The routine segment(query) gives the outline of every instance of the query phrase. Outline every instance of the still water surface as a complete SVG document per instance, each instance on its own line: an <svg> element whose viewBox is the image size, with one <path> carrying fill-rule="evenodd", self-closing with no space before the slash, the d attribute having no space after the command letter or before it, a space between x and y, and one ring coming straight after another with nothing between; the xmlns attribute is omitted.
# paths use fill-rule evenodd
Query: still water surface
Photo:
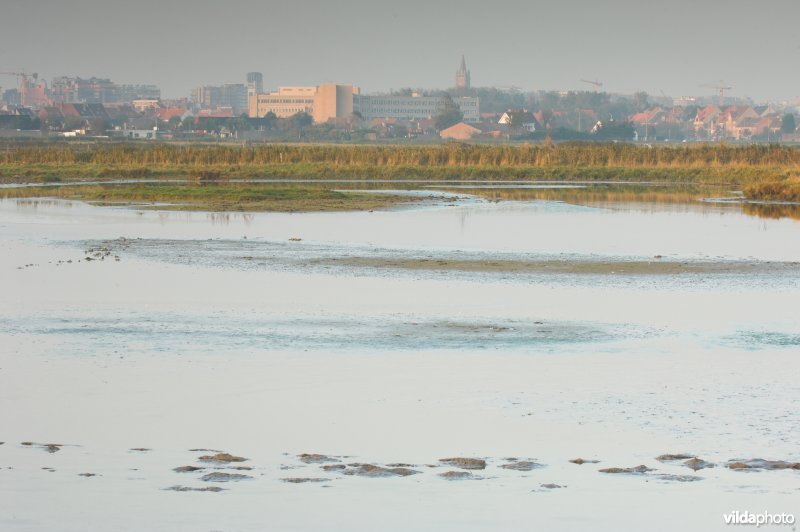
<svg viewBox="0 0 800 532"><path fill-rule="evenodd" d="M131 530L261 529L267 523L281 529L313 530L335 521L347 529L409 529L423 522L437 529L519 528L620 530L647 523L655 530L717 530L730 509L790 511L797 495L797 471L736 472L723 467L728 460L755 458L799 460L800 423L797 418L800 335L800 223L790 219L760 219L732 205L612 203L592 207L545 201L497 202L444 200L436 205L371 213L217 214L90 206L79 202L7 200L0 202L0 402L0 464L15 468L0 471L0 528L12 530L104 530L126 522ZM482 456L490 462L480 481L445 482L431 469L406 479L363 479L338 476L296 462L302 451L347 455L358 461L430 463L451 455ZM721 272L645 275L635 272L521 274L497 270L457 271L448 265L460 261L663 261L760 265ZM185 450L202 446L247 455L255 479L222 493L175 493L162 490L174 484L202 487L206 484L170 470L195 460ZM691 452L718 465L697 473L653 459L668 452ZM509 456L533 457L545 467L526 475L498 467ZM642 464L659 470L645 477L603 475L597 468ZM419 269L381 267L381 260L442 260L440 267ZM15 443L54 441L74 445L51 455ZM281 483L285 476L326 476L329 487ZM105 260L86 261L87 250L109 247ZM579 456L601 460L601 465L574 466L566 461ZM127 450L137 445L154 449L141 457ZM699 476L686 482L655 474ZM549 482L568 487L551 491L539 485ZM321 256L339 261L313 264Z"/></svg>

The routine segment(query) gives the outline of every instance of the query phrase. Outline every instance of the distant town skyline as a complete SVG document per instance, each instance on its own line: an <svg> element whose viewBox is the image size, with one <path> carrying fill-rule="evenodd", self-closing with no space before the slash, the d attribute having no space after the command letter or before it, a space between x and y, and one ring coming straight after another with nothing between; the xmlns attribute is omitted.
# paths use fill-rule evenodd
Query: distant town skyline
<svg viewBox="0 0 800 532"><path fill-rule="evenodd" d="M509 0L488 4L471 0L430 2L415 0L392 2L356 0L293 3L250 0L230 0L224 3L185 0L124 2L116 0L6 0L0 8L0 71L27 70L49 80L55 76L108 77L119 83L158 84L165 98L187 97L197 86L244 82L245 72L263 72L265 90L282 85L314 85L324 82L353 83L366 92L381 92L406 87L451 88L463 53L471 74L471 86L517 86L524 90L593 90L593 86L579 80L600 80L607 92L710 96L716 92L707 86L723 81L734 88L728 94L760 101L785 101L800 97L800 70L796 69L800 48L796 28L800 15L800 2L790 0L705 2L672 1L665 2L623 0L546 2ZM17 79L0 75L0 87L13 88Z"/></svg>

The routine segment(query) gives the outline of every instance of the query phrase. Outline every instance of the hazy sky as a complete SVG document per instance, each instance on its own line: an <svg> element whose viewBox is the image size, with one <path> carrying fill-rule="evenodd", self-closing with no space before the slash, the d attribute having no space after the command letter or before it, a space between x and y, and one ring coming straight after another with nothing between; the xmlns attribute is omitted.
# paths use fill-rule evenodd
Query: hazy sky
<svg viewBox="0 0 800 532"><path fill-rule="evenodd" d="M0 72L24 68L47 78L60 75L109 77L120 83L148 83L160 85L164 97L187 96L196 85L243 82L246 71L263 71L266 88L333 81L357 84L366 92L412 87L446 88L452 86L461 54L465 53L474 86L517 85L527 90L552 89L591 89L579 79L600 79L608 91L628 93L639 90L676 96L715 93L698 85L723 81L735 88L729 94L776 101L800 96L800 0L547 0L404 0L280 0L1 0L0 5ZM0 85L10 87L16 84L14 77L0 76Z"/></svg>

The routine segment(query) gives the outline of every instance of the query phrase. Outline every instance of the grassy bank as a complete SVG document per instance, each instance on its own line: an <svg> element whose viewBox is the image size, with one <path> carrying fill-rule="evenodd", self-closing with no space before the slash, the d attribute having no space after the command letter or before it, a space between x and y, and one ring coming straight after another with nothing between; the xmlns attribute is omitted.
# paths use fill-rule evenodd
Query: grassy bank
<svg viewBox="0 0 800 532"><path fill-rule="evenodd" d="M674 186L725 186L744 190L748 198L800 202L800 148L762 145L737 146L715 145L659 146L652 147L621 144L563 144L552 147L541 145L478 145L452 144L428 146L261 145L255 147L222 145L184 145L157 143L152 144L52 144L11 148L0 154L0 182L38 183L128 179L161 181L184 180L195 182L197 186L126 186L55 190L26 189L28 194L56 195L98 201L136 201L177 203L218 210L326 210L346 208L374 208L401 200L384 196L336 192L334 184L311 186L307 183L285 186L282 199L276 188L258 187L248 181L263 179L307 181L338 180L367 181L415 180L435 183L441 181L484 181L533 180L647 182L669 183ZM7 196L18 193L2 192Z"/></svg>
<svg viewBox="0 0 800 532"><path fill-rule="evenodd" d="M745 186L743 191L746 196L752 199L767 201L796 202L800 202L800 179L796 178L790 178L783 180L771 180L761 183L752 183Z"/></svg>
<svg viewBox="0 0 800 532"><path fill-rule="evenodd" d="M135 178L191 178L203 172L215 172L223 178L240 179L263 178L309 179L324 178L360 179L612 179L624 180L639 179L744 183L768 178L774 180L796 175L800 166L800 149L783 146L742 146L708 145L651 147L616 144L563 144L552 148L540 145L496 146L454 144L430 146L372 146L270 145L254 147L238 146L202 146L159 144L80 145L76 146L56 144L10 149L0 154L0 176L5 180L16 180Z"/></svg>
<svg viewBox="0 0 800 532"><path fill-rule="evenodd" d="M227 145L199 146L157 143L147 144L45 145L10 149L0 154L0 164L36 164L40 163L136 166L149 168L167 165L203 167L216 166L257 166L280 164L321 163L332 166L445 167L663 167L770 166L795 166L800 164L800 149L779 145L758 145L730 146L722 144L703 144L680 146L645 146L625 144L568 143L550 147L542 145L474 145L458 143L428 146L281 145L233 146Z"/></svg>
<svg viewBox="0 0 800 532"><path fill-rule="evenodd" d="M779 181L795 175L796 170L786 167L760 166L686 167L680 166L658 167L634 166L445 166L332 165L324 163L279 163L260 166L220 165L193 166L166 164L147 167L97 164L93 163L26 163L0 164L0 182L45 182L124 179L198 179L208 173L219 175L219 180L281 179L298 180L322 180L331 179L354 180L425 180L429 181L460 180L502 181L509 180L566 180L609 181L663 181L679 183L728 184L743 184L767 180Z"/></svg>
<svg viewBox="0 0 800 532"><path fill-rule="evenodd" d="M54 187L28 187L3 190L0 195L7 198L51 197L100 203L163 204L158 207L179 210L234 211L263 211L286 212L359 210L379 209L414 200L408 196L332 190L324 187L304 187L300 186L274 187L261 185L171 184L148 183L116 185L107 184Z"/></svg>

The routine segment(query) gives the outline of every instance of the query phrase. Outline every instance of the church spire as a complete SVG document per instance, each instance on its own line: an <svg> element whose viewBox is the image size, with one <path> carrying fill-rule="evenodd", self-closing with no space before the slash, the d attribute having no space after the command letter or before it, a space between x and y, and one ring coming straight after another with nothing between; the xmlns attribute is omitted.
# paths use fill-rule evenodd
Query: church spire
<svg viewBox="0 0 800 532"><path fill-rule="evenodd" d="M470 87L470 73L467 68L465 58L463 53L462 55L461 62L459 68L456 73L456 88L469 89Z"/></svg>

